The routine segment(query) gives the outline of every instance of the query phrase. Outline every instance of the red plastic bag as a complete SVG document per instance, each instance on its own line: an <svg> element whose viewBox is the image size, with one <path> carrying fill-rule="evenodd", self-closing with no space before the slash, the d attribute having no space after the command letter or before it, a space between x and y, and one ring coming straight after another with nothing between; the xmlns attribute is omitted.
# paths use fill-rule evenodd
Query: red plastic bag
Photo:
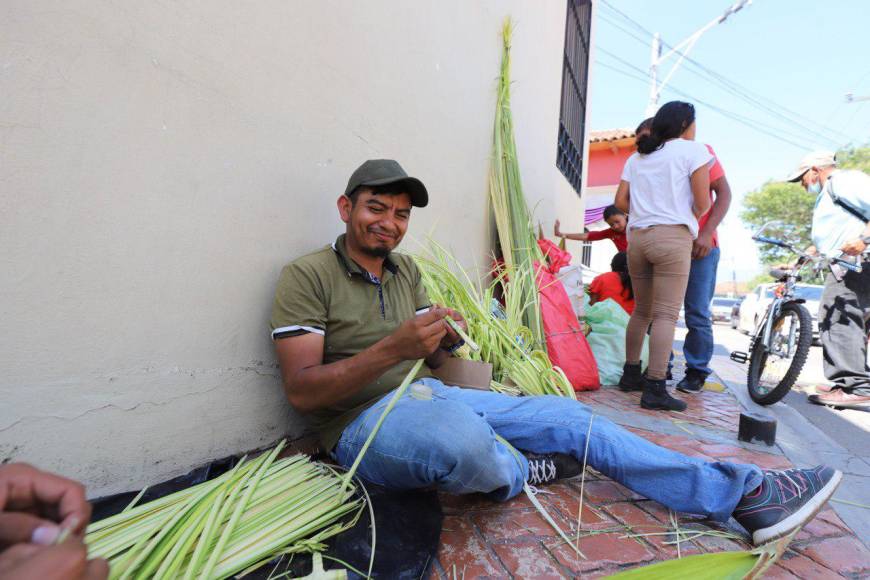
<svg viewBox="0 0 870 580"><path fill-rule="evenodd" d="M537 281L539 292L542 318L548 353L551 362L562 369L575 391L596 390L600 388L599 374L596 361L584 334L562 283L552 273L540 267L537 274Z"/></svg>
<svg viewBox="0 0 870 580"><path fill-rule="evenodd" d="M570 264L572 256L569 252L560 248L549 239L540 238L537 242L542 253L547 260L549 265L547 269L550 273L556 274L561 268Z"/></svg>

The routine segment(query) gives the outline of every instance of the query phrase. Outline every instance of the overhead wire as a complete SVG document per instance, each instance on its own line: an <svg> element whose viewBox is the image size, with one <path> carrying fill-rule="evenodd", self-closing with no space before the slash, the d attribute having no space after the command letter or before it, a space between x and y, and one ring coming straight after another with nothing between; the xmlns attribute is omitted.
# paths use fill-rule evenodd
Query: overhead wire
<svg viewBox="0 0 870 580"><path fill-rule="evenodd" d="M843 126L845 127L851 124L852 121L855 117L863 108L867 101L864 101L857 105L847 119ZM862 82L870 76L870 70L867 70L855 83L851 84L853 89L858 89L861 85ZM846 104L846 100L840 102L840 108Z"/></svg>
<svg viewBox="0 0 870 580"><path fill-rule="evenodd" d="M749 98L766 101L773 107L785 112L789 122L800 122L804 120L818 126L823 130L849 138L848 134L842 133L810 119L777 103L768 97L756 93L704 65L691 57L685 55L682 51L676 50L673 46L662 40L662 45L667 48L674 49L675 53L684 57L686 61L721 84L726 85ZM602 4L607 7L644 34L650 39L653 34L629 16L605 0L602 0ZM631 34L633 38L638 39L637 35ZM777 111L778 116L783 114ZM598 12L600 16L605 13ZM613 25L611 20L607 21ZM625 31L624 27L619 29ZM649 40L644 43L648 45Z"/></svg>
<svg viewBox="0 0 870 580"><path fill-rule="evenodd" d="M764 122L724 108L707 102L676 87L672 87L673 92L677 93L696 102L703 104L709 108L720 111L724 111L735 117L739 117L747 123L752 123L752 126L759 125L772 131L782 133L795 139L804 140L804 135L776 126ZM601 47L597 47L598 50L612 58L633 69L641 74L645 74L643 70L608 50ZM670 87L666 86L665 91ZM648 82L647 78L644 82Z"/></svg>
<svg viewBox="0 0 870 580"><path fill-rule="evenodd" d="M818 139L824 140L836 144L841 144L841 138L852 139L849 135L807 118L773 101L767 97L753 92L721 74L709 68L678 50L674 52L683 56L688 65L685 69L705 80L714 82L724 90L737 97L742 99L754 107L779 118L786 122L800 127ZM603 16L603 20L643 44L648 46L649 40L645 41L616 23L604 13L600 11L599 16ZM610 5L613 10L646 34L652 35L648 31L622 12ZM809 122L821 128L816 129L804 123ZM662 41L663 47L674 48L667 43Z"/></svg>
<svg viewBox="0 0 870 580"><path fill-rule="evenodd" d="M778 132L770 131L762 127L758 121L699 99L671 85L665 88L665 89L706 107L721 115L744 125L760 133L804 151L809 149L805 143L800 143L792 140L784 136ZM645 84L649 80L640 75L631 73L616 67L600 60L596 60L596 64L633 79Z"/></svg>
<svg viewBox="0 0 870 580"><path fill-rule="evenodd" d="M800 127L815 138L839 145L843 138L851 140L851 136L793 111L765 96L752 91L675 49L676 54L682 55L688 65L685 69L706 80L713 82L730 94L742 99L755 108L790 124ZM601 0L603 6L613 12L601 11L597 14L603 20L645 46L649 46L649 40L654 34L606 0ZM646 40L617 23L614 14L646 36ZM663 46L673 49L671 45L662 41ZM812 125L819 127L813 129Z"/></svg>

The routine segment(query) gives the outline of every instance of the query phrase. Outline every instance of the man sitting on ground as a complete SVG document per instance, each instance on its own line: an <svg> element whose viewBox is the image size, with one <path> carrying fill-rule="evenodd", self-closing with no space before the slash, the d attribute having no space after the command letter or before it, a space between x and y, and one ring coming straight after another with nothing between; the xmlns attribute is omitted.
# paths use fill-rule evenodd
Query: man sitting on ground
<svg viewBox="0 0 870 580"><path fill-rule="evenodd" d="M295 260L283 269L277 287L271 323L286 396L295 409L310 416L324 446L341 465L351 466L395 389L418 358L427 364L416 379L433 389L431 399L404 396L385 419L357 471L366 480L395 489L414 489L432 486L449 493L484 493L501 502L522 492L524 481L536 485L579 474L589 432L588 465L629 488L676 511L704 515L721 522L733 515L759 544L784 535L810 520L839 485L841 473L825 466L784 471L764 471L753 465L701 461L658 446L601 417L593 417L592 409L574 400L557 396L514 397L492 392L450 387L433 378L428 369L438 367L462 341L443 319L448 315L463 324L461 314L430 304L414 260L394 252L407 230L413 207L426 207L429 194L420 180L408 176L395 160L368 160L353 173L344 193L337 200L339 214L347 229L333 244ZM500 436L525 455L517 458L495 435Z"/></svg>

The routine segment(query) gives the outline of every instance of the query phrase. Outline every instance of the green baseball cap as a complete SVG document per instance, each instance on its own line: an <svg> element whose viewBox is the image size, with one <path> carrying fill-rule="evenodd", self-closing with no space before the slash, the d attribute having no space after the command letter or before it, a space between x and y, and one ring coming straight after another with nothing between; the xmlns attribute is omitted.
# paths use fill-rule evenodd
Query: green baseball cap
<svg viewBox="0 0 870 580"><path fill-rule="evenodd" d="M413 206L424 207L428 204L428 191L419 179L409 176L397 161L388 159L376 159L366 161L354 171L349 180L344 194L350 196L359 186L378 186L392 184L400 184L401 191L409 194Z"/></svg>

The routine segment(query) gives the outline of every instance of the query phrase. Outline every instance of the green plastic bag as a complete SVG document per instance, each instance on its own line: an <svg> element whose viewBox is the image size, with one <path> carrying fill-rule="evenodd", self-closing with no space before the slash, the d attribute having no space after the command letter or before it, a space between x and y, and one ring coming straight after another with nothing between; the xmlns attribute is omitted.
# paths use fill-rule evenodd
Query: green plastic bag
<svg viewBox="0 0 870 580"><path fill-rule="evenodd" d="M597 363L601 385L613 385L617 384L622 374L625 361L625 337L629 316L621 306L611 298L589 305L587 296L584 302L585 312L585 320L590 329L587 339ZM648 361L648 339L645 339L641 355L641 361L644 369Z"/></svg>

